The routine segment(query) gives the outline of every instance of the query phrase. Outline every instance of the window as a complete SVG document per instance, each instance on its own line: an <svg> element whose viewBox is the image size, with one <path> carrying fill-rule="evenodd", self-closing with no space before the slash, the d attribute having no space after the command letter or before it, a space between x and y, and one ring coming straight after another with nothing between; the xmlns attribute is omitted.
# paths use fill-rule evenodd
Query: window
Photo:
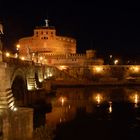
<svg viewBox="0 0 140 140"><path fill-rule="evenodd" d="M48 37L44 37L44 39L48 39Z"/></svg>

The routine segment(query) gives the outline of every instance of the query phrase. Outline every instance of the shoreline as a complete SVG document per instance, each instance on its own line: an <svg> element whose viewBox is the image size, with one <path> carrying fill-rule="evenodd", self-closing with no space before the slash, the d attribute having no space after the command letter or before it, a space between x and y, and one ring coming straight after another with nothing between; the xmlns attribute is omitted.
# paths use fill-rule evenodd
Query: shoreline
<svg viewBox="0 0 140 140"><path fill-rule="evenodd" d="M51 81L51 86L52 88L59 87L80 87L95 86L140 86L140 82L133 82L123 81L119 81L117 82L118 81L113 82L115 81L105 82L97 82L83 81L78 82L80 81L67 81L63 80L65 81Z"/></svg>

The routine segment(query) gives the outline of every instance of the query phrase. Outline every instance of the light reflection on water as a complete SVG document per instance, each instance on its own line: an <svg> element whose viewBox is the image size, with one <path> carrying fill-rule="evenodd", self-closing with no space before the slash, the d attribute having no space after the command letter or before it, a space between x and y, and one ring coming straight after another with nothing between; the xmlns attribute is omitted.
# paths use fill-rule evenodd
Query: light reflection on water
<svg viewBox="0 0 140 140"><path fill-rule="evenodd" d="M59 126L60 128L64 125L68 123L75 122L76 126L74 124L74 126L79 128L76 123L82 119L82 122L87 121L86 125L87 129L84 130L86 131L91 128L95 131L94 129L99 127L101 131L102 134L104 130L104 127L108 125L112 125L112 129L108 128L109 126L107 128L106 133L107 137L109 132L110 133L108 139L112 139L110 137L111 132L113 136L114 131L118 129L122 130L127 128L129 132L130 131L132 130L135 132L132 132L132 137L135 137L135 133L136 129L135 125L138 125L138 128L140 128L138 124L140 124L140 122L136 121L140 119L140 88L135 87L135 88L122 88L114 87L104 88L98 87L100 88L94 88L61 88L57 89L56 95L51 99L52 107L52 111L48 113L46 113L46 124L52 126ZM99 124L101 125L96 124L97 121L103 121L105 124L107 120L107 125L100 124L101 122ZM121 133L117 136L127 137L125 133L119 132ZM62 134L58 134L58 140L61 136L61 139L66 139ZM96 127L90 126L93 122ZM112 121L108 123L108 120ZM88 134L89 136L89 132L87 132ZM95 135L95 137L99 137L97 136ZM76 138L80 138L80 136L78 137ZM81 123L80 126L82 125Z"/></svg>

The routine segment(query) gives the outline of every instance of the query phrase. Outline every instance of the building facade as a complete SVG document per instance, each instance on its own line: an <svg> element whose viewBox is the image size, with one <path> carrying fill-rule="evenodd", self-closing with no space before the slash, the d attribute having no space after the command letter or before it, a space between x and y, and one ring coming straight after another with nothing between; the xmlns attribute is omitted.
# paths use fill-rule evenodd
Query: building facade
<svg viewBox="0 0 140 140"><path fill-rule="evenodd" d="M81 66L89 64L91 65L94 64L98 65L99 64L103 64L103 60L101 59L97 59L95 55L96 51L94 50L87 50L85 54L77 54L76 51L76 41L74 38L62 36L57 36L56 34L56 30L54 27L50 27L48 24L48 20L46 20L46 25L41 27L36 27L36 29L34 29L34 33L33 36L29 37L22 38L19 40L20 50L19 48L19 53L20 57L24 57L27 59L32 59L33 61L49 65L54 66L59 66L57 67L64 66L73 66L71 65Z"/></svg>
<svg viewBox="0 0 140 140"><path fill-rule="evenodd" d="M29 37L26 37L19 40L20 48L20 55L27 56L30 50L30 53L37 53L54 54L75 54L76 52L76 40L73 38L62 36L57 36L56 33L56 29L54 27L50 27L47 22L49 21L46 21L46 25L41 27L36 27L36 29L34 29L34 33L33 36Z"/></svg>

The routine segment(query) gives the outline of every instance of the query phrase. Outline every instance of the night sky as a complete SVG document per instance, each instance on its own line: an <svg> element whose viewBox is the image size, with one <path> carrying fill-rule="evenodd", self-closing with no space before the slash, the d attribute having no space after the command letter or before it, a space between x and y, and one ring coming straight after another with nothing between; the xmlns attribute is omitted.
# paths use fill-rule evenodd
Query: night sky
<svg viewBox="0 0 140 140"><path fill-rule="evenodd" d="M33 0L15 1L9 2L11 1L6 0L0 4L0 20L4 26L5 37L4 35L5 48L13 48L17 42L19 38L33 35L33 29L37 26L43 25L46 23L43 21L47 18L50 20L49 24L55 27L57 31L57 35L61 35L73 37L77 40L77 53L85 53L85 49L93 49L97 50L97 54L101 57L107 57L111 54L116 57L121 57L126 56L124 57L130 58L139 59L140 53L140 8L130 8L126 6L114 8L110 6L106 3L102 3L102 6L94 1L92 3L87 1L87 3L83 2L78 3L74 1L56 1L58 2L52 1L44 0L37 1Z"/></svg>

